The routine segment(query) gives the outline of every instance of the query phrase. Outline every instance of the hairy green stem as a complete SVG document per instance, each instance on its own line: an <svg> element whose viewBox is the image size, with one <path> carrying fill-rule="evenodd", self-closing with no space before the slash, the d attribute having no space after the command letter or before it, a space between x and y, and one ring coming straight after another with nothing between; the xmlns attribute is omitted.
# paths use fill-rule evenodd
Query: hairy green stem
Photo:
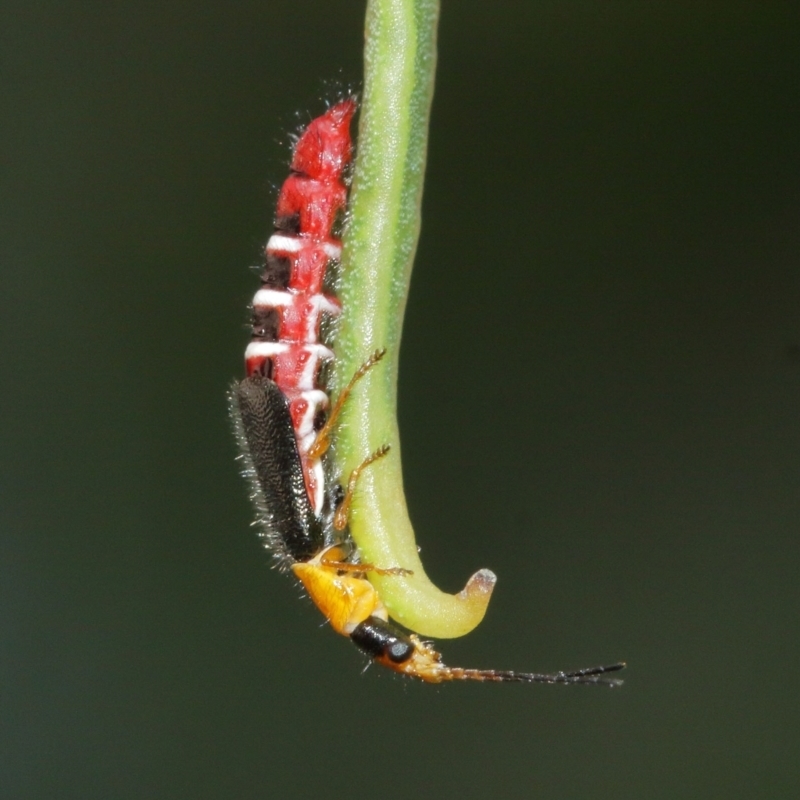
<svg viewBox="0 0 800 800"><path fill-rule="evenodd" d="M346 404L337 433L334 454L342 475L347 475L371 453L384 444L392 446L389 454L366 469L360 477L350 519L350 529L365 563L414 570L408 577L370 575L392 617L410 629L432 637L449 638L469 633L483 618L496 578L489 570L479 570L456 596L442 592L426 577L418 553L403 491L399 433L396 418L396 392L400 339L410 276L420 228L420 212L436 56L436 34L439 0L368 0L365 40L365 82L348 225L345 236L340 294L344 310L336 342L337 355L333 386L341 388L375 350L386 347L388 355L361 380Z"/></svg>

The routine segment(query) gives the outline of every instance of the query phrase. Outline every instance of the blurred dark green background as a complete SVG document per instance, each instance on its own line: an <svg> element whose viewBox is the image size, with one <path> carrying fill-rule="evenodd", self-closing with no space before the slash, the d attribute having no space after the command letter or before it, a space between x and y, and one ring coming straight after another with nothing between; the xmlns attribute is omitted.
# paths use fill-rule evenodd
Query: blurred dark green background
<svg viewBox="0 0 800 800"><path fill-rule="evenodd" d="M782 798L795 796L800 772L798 561L800 557L800 15L795 4L771 2L444 2L422 240L409 305L401 368L401 425L409 501L428 571L443 588L456 591L475 568L490 566L501 578L487 618L474 635L440 645L450 664L555 671L625 658L631 664L625 689L462 685L428 688L370 668L347 642L331 633L289 580L273 573L248 524L252 515L234 461L223 394L242 367L247 304L257 283L249 270L270 230L274 188L286 175L287 134L360 76L363 3L346 0L306 2L7 2L0 8L0 76L2 80L0 594L0 793L5 798Z"/></svg>

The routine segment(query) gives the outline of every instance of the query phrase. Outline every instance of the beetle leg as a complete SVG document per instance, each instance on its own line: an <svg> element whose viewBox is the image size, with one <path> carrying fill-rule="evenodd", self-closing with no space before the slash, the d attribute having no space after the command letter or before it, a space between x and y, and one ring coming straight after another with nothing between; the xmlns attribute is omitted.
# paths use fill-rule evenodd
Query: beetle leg
<svg viewBox="0 0 800 800"><path fill-rule="evenodd" d="M385 444L369 456L351 472L345 492L344 499L337 509L334 518L334 528L339 531L345 530L348 522L350 510L358 479L362 471L370 465L387 454L390 449L390 445Z"/></svg>
<svg viewBox="0 0 800 800"><path fill-rule="evenodd" d="M308 458L313 459L318 459L330 448L330 436L346 401L356 384L362 377L384 357L387 351L383 348L375 351L357 370L339 395L331 410L325 423L318 433L313 445L308 449Z"/></svg>

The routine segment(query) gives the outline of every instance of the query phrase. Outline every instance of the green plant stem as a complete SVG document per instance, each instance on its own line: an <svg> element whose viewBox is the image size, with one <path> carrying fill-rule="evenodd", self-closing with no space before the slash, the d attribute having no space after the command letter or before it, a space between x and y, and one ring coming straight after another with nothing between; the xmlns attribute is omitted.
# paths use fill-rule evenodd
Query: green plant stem
<svg viewBox="0 0 800 800"><path fill-rule="evenodd" d="M388 355L360 381L344 410L333 450L338 467L345 476L381 445L390 444L391 452L364 471L360 477L350 519L350 530L365 562L384 567L398 566L414 571L407 577L369 575L393 618L420 634L441 638L457 637L471 631L483 618L496 578L489 570L480 570L456 596L442 592L427 578L419 558L403 490L399 433L396 418L396 392L400 339L409 281L420 228L420 212L436 56L436 32L439 9L438 0L369 0L367 9L365 43L365 82L348 226L345 235L340 296L344 309L336 344L337 356L333 387L342 387L373 351L385 347ZM457 532L447 531L456 546Z"/></svg>

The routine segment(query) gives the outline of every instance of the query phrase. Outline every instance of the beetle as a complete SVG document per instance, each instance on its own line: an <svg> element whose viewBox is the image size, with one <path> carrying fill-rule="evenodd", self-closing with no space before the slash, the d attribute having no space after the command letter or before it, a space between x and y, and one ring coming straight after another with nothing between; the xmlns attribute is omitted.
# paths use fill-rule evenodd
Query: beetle
<svg viewBox="0 0 800 800"><path fill-rule="evenodd" d="M230 408L245 476L249 481L263 538L281 569L292 572L337 633L346 636L374 661L400 673L433 683L456 680L620 684L605 675L623 668L623 664L547 674L445 667L433 646L392 623L384 603L368 578L370 574L403 576L409 572L400 565L382 566L361 563L348 533L349 508L361 472L390 452L387 443L371 454L351 473L343 490L325 458L338 417L355 384L382 360L386 350L375 351L356 372L332 406L320 378L321 365L334 359L333 351L320 335L322 317L334 317L342 310L338 299L327 290L326 275L329 265L341 256L341 243L336 237L336 224L347 203L347 170L353 153L349 127L356 108L356 100L349 96L309 123L296 140L288 177L280 189L275 218L275 229L266 246L260 287L252 302L251 339L245 354L245 378L233 386L230 393Z"/></svg>

